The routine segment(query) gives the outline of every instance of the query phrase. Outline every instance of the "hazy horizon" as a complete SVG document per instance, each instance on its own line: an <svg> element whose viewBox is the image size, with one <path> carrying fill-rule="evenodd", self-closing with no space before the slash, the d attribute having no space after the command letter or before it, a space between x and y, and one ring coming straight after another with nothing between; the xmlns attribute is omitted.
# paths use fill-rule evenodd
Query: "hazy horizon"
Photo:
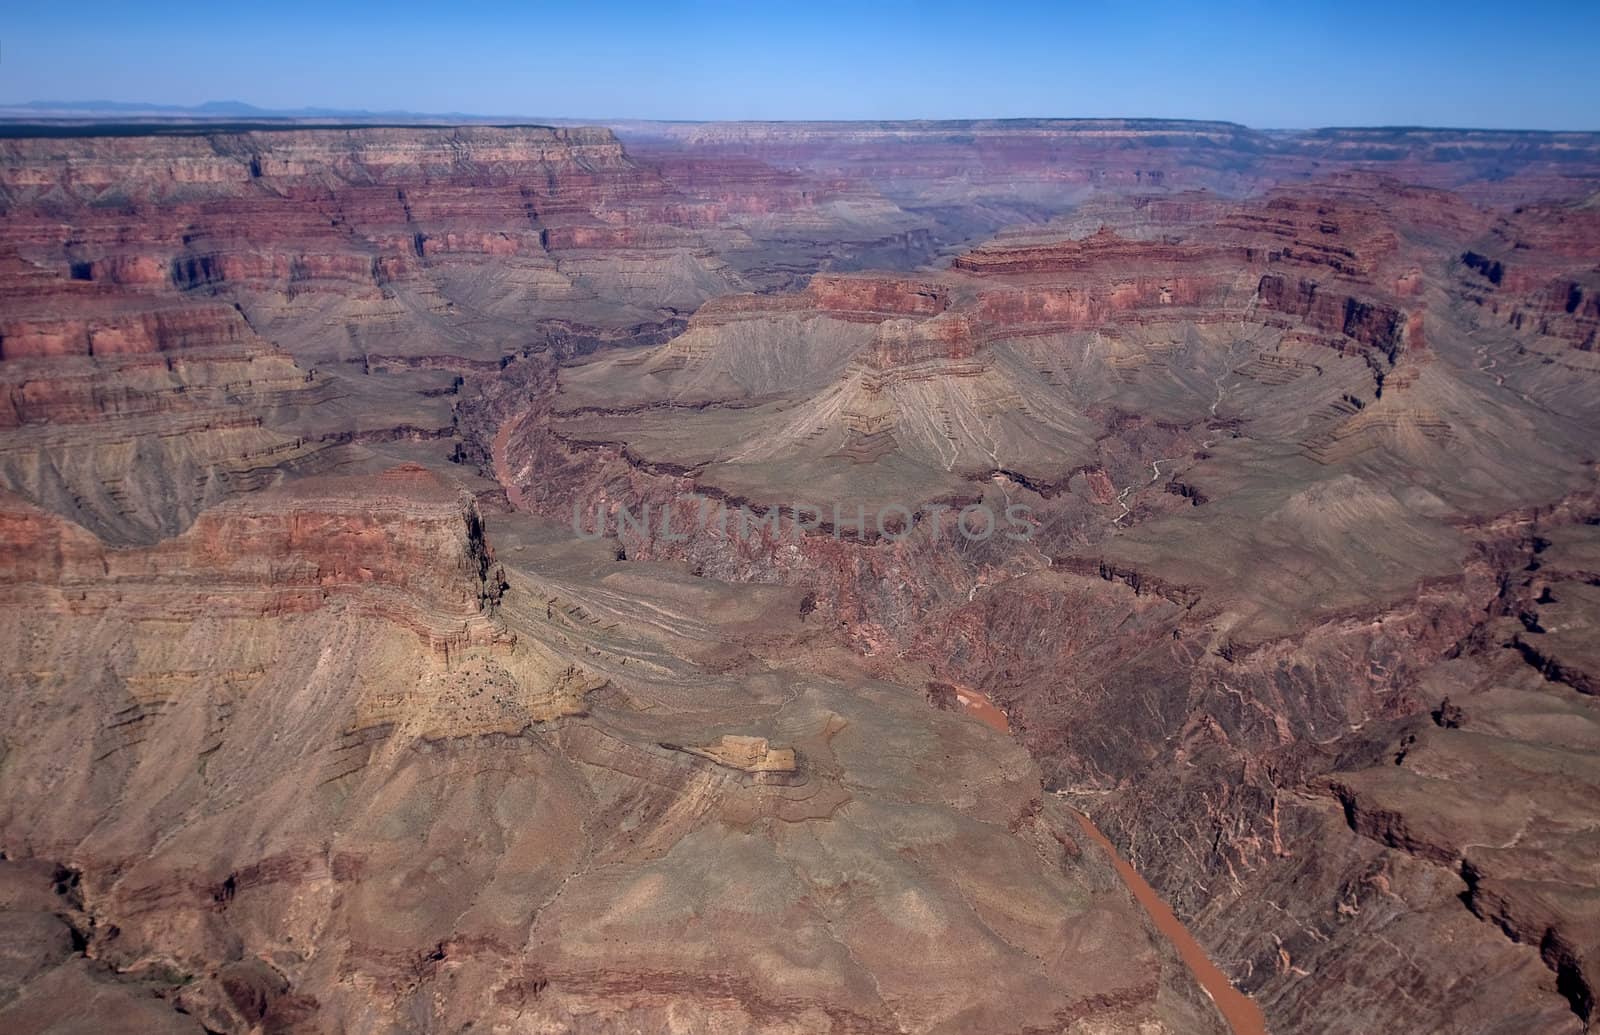
<svg viewBox="0 0 1600 1035"><path fill-rule="evenodd" d="M615 116L571 116L558 112L423 111L404 109L335 108L320 104L293 108L270 108L235 98L209 100L191 106L134 100L40 98L21 102L0 102L0 111L37 110L41 119L102 118L108 122L120 115L132 119L186 118L225 121L254 120L378 122L393 119L395 124L450 124L454 119L466 124L568 124L615 125L630 123L756 123L831 124L1014 122L1082 122L1105 121L1157 122L1232 125L1259 132L1302 133L1335 130L1569 133L1600 133L1600 128L1545 128L1473 125L1356 123L1298 126L1256 125L1233 119L1125 114L1099 115L1061 114L941 117L716 119ZM3 117L26 122L25 118L12 114Z"/></svg>

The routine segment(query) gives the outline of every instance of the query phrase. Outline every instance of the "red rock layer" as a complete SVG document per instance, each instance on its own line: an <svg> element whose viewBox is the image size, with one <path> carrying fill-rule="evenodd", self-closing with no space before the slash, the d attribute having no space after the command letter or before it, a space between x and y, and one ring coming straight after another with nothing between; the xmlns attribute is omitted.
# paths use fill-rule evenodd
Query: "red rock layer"
<svg viewBox="0 0 1600 1035"><path fill-rule="evenodd" d="M286 302L321 295L381 305L396 283L417 281L434 264L521 261L554 269L553 256L565 251L649 249L666 244L697 246L673 227L683 200L657 175L631 161L607 130L471 127L455 129L320 129L236 133L205 131L148 137L15 138L0 143L0 358L152 352L235 343L250 336L236 301L242 292L269 292Z"/></svg>
<svg viewBox="0 0 1600 1035"><path fill-rule="evenodd" d="M0 584L51 586L68 592L59 602L70 614L94 613L130 592L191 584L213 585L210 613L281 614L322 608L332 593L379 589L372 606L396 622L429 634L477 615L499 597L475 501L419 466L405 465L371 477L306 479L286 488L256 494L205 511L185 533L151 547L112 549L78 526L6 493L0 495Z"/></svg>

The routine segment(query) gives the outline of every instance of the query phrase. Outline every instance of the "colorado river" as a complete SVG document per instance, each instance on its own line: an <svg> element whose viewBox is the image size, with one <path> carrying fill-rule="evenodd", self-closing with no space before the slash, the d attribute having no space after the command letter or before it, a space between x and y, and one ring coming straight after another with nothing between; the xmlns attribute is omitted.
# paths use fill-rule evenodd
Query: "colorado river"
<svg viewBox="0 0 1600 1035"><path fill-rule="evenodd" d="M1197 982L1212 1000L1235 1035L1266 1035L1265 1017L1255 1002L1237 989L1208 955L1161 897L1117 851L1114 845L1084 814L1073 811L1086 835L1104 851L1125 883L1161 933L1171 942Z"/></svg>
<svg viewBox="0 0 1600 1035"><path fill-rule="evenodd" d="M1006 735L1010 732L1009 721L1004 711L994 704L987 694L959 685L956 689L956 698L970 716Z"/></svg>
<svg viewBox="0 0 1600 1035"><path fill-rule="evenodd" d="M1083 813L1073 810L1073 814L1088 837L1095 842L1111 861L1118 874L1159 931L1174 947L1198 984L1212 1000L1235 1035L1266 1035L1265 1017L1255 1002L1236 988L1155 890L1117 851L1114 845ZM956 686L957 700L971 717L1003 733L1010 733L1008 717L986 694L965 686Z"/></svg>
<svg viewBox="0 0 1600 1035"><path fill-rule="evenodd" d="M514 418L508 418L498 428L491 446L491 457L495 478L505 490L508 500L515 509L522 509L522 499L521 492L512 476L506 455L506 451L515 422Z"/></svg>

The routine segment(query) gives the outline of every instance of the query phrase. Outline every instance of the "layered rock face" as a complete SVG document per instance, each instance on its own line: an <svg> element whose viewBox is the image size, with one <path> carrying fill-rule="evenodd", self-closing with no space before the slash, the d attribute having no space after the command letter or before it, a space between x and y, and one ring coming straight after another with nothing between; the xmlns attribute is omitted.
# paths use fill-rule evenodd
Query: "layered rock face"
<svg viewBox="0 0 1600 1035"><path fill-rule="evenodd" d="M872 257L917 264L934 254L930 227L866 186L828 186L758 163L641 165L603 128L506 127L220 130L199 126L146 135L8 137L0 147L0 425L26 427L4 463L6 485L59 507L113 542L146 542L181 531L201 508L284 473L322 473L351 462L350 443L446 435L456 378L529 350L582 351L613 342L656 342L680 329L685 315L710 298L751 287L787 285L825 265L858 265ZM95 423L63 442L57 424Z"/></svg>
<svg viewBox="0 0 1600 1035"><path fill-rule="evenodd" d="M1600 818L1586 805L1592 691L1580 643L1591 619L1576 560L1542 583L1542 542L1571 540L1594 520L1594 363L1574 323L1531 317L1556 280L1583 281L1596 256L1573 236L1532 243L1542 210L1495 215L1449 194L1361 173L1235 205L1179 197L1098 204L1060 229L1005 234L919 279L864 276L795 294L709 304L680 338L649 352L527 372L548 402L511 411L500 464L528 506L617 535L628 557L681 557L706 576L802 586L814 611L886 668L931 660L942 685L977 687L1000 706L1057 788L1098 819L1283 1029L1358 1032L1388 1025L1480 1032L1580 1030L1593 1012L1587 849ZM955 511L977 505L996 515L1022 503L1033 520L1026 540L964 534ZM857 534L853 517L888 506L915 512L913 534ZM707 506L754 509L757 521L709 519ZM621 521L650 506L655 524Z"/></svg>
<svg viewBox="0 0 1600 1035"><path fill-rule="evenodd" d="M1595 521L1594 205L1570 196L1598 150L1592 137L1380 131L1269 135L1222 123L1076 123L664 126L463 128L184 129L0 141L0 1000L0 1029L405 1030L1184 1033L1258 1030L1250 1013L1222 1015L1172 942L1142 912L1075 813L1092 816L1279 1031L1578 1032L1594 1015Z"/></svg>
<svg viewBox="0 0 1600 1035"><path fill-rule="evenodd" d="M427 342L407 342L406 323L431 312L448 326L456 307L471 306L482 319L513 303L519 314L579 316L598 293L587 279L600 268L609 274L605 301L646 320L665 307L689 308L735 283L705 256L705 241L691 232L680 198L655 174L631 162L608 131L519 128L292 130L243 133L199 132L158 137L9 139L0 157L9 307L1 333L5 357L159 351L240 340L248 328L296 327L309 316L332 326L319 344L300 334L296 344L319 359L426 351Z"/></svg>

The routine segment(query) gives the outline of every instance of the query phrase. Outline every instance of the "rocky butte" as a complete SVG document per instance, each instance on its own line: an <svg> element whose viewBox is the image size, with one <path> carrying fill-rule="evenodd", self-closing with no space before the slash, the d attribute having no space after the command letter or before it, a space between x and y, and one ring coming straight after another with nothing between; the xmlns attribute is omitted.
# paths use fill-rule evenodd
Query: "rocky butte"
<svg viewBox="0 0 1600 1035"><path fill-rule="evenodd" d="M9 126L0 148L0 1030L1171 1033L1584 1032L1594 1023L1600 968L1600 358L1600 136L1428 130L1259 131L1231 124L1127 120L1005 120L952 123L618 124L614 126ZM794 502L915 514L893 537L795 520ZM961 535L964 508L1030 515L1026 537ZM762 516L748 528L702 520L708 503ZM677 532L618 519L647 505Z"/></svg>

